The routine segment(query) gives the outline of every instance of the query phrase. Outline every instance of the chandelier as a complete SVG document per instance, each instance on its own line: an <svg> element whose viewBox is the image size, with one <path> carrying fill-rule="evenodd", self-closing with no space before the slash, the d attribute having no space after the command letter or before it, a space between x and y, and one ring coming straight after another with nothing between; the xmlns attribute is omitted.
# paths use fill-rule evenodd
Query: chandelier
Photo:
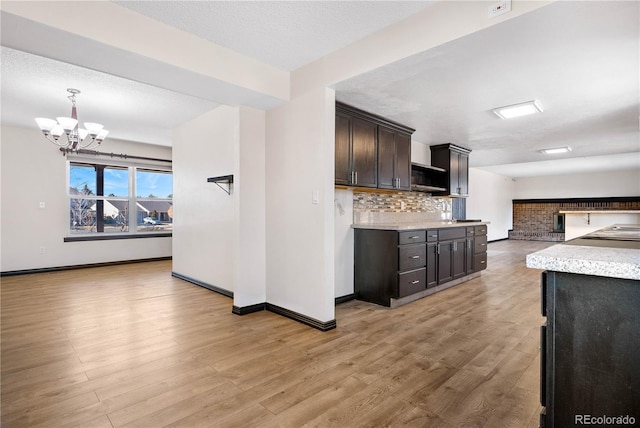
<svg viewBox="0 0 640 428"><path fill-rule="evenodd" d="M81 93L76 89L70 88L66 91L71 94L67 97L72 103L71 117L57 117L56 120L45 118L36 118L35 120L45 137L51 142L65 150L70 151L77 151L81 149L87 149L98 146L104 139L109 131L103 129L103 125L97 123L89 122L84 123L85 128L80 128L78 125L76 105L76 95ZM61 138L64 133L66 138Z"/></svg>

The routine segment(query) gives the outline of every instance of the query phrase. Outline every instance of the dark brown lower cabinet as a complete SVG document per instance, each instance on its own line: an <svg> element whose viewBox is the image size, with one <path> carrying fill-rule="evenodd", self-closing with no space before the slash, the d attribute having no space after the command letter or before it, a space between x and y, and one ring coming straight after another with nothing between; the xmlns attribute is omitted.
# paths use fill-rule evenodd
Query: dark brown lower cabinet
<svg viewBox="0 0 640 428"><path fill-rule="evenodd" d="M640 281L596 276L547 271L542 274L542 315L547 317L547 322L541 329L541 404L545 407L540 418L540 426L548 428L563 428L583 426L640 426Z"/></svg>
<svg viewBox="0 0 640 428"><path fill-rule="evenodd" d="M458 227L437 229L400 231L355 228L354 238L355 262L354 291L357 299L391 307L391 299L399 299L456 279L462 278L469 274L468 267L470 263L480 266L479 257L484 257L484 267L486 267L486 226L482 226L485 234L483 253L475 254L467 249L468 243L466 236L468 228L474 231L477 227Z"/></svg>
<svg viewBox="0 0 640 428"><path fill-rule="evenodd" d="M427 265L426 230L408 231L402 231L366 229L355 229L354 238L355 266L354 289L357 298L366 301L385 306L391 306L391 298L398 299L425 290L427 286L428 271L434 268Z"/></svg>

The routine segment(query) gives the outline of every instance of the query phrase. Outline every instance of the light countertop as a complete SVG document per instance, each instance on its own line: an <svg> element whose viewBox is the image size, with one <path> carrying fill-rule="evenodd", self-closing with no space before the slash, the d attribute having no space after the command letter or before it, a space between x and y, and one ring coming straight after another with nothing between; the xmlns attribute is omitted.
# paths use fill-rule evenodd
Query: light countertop
<svg viewBox="0 0 640 428"><path fill-rule="evenodd" d="M616 248L602 240L599 246L576 245L567 240L567 243L559 244L526 256L526 267L560 272L591 275L636 280L640 280L640 249L632 248ZM577 243L588 242L590 240L578 238Z"/></svg>
<svg viewBox="0 0 640 428"><path fill-rule="evenodd" d="M358 229L394 230L397 231L415 230L428 229L461 227L477 226L490 224L490 222L453 222L443 221L429 222L427 221L423 222L417 221L419 222L377 223L365 223L353 224L352 227Z"/></svg>
<svg viewBox="0 0 640 428"><path fill-rule="evenodd" d="M562 210L558 213L565 214L640 214L640 210L572 210L574 211L566 210Z"/></svg>

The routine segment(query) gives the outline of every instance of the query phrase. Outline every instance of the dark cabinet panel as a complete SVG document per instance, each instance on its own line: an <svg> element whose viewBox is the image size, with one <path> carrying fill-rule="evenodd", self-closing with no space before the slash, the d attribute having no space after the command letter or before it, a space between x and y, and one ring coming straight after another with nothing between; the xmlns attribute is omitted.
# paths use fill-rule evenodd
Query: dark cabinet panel
<svg viewBox="0 0 640 428"><path fill-rule="evenodd" d="M547 322L541 333L541 362L543 370L541 374L541 402L547 407L540 420L546 428L563 428L590 424L577 422L576 416L592 415L592 422L597 417L615 417L634 416L634 422L606 422L596 426L637 426L640 410L640 371L637 366L640 353L640 281L579 274L573 274L549 271L546 275L546 303Z"/></svg>
<svg viewBox="0 0 640 428"><path fill-rule="evenodd" d="M351 185L363 187L377 187L377 128L375 124L340 111L336 111L335 126L335 184L342 185Z"/></svg>
<svg viewBox="0 0 640 428"><path fill-rule="evenodd" d="M473 273L475 270L475 266L474 247L475 249L474 241L475 241L474 237L467 237L466 240L466 273L469 274Z"/></svg>
<svg viewBox="0 0 640 428"><path fill-rule="evenodd" d="M458 182L459 192L461 196L468 196L469 192L468 184L469 182L468 174L469 168L469 155L467 152L466 154L460 153L458 156Z"/></svg>
<svg viewBox="0 0 640 428"><path fill-rule="evenodd" d="M426 289L426 267L413 271L402 273L398 275L398 298L402 298Z"/></svg>
<svg viewBox="0 0 640 428"><path fill-rule="evenodd" d="M381 188L403 190L410 190L411 182L411 140L409 135L387 127L378 126L378 187Z"/></svg>
<svg viewBox="0 0 640 428"><path fill-rule="evenodd" d="M427 288L437 285L438 278L437 273L438 266L437 261L437 256L438 246L437 242L429 242L426 246L427 268L426 276Z"/></svg>
<svg viewBox="0 0 640 428"><path fill-rule="evenodd" d="M353 168L354 176L352 184L362 187L377 187L377 141L376 134L377 128L375 124L356 118L352 118L352 124Z"/></svg>
<svg viewBox="0 0 640 428"><path fill-rule="evenodd" d="M440 284L448 282L453 279L453 267L452 263L453 241L447 241L443 242L439 242L437 254L438 254L438 279L437 283Z"/></svg>
<svg viewBox="0 0 640 428"><path fill-rule="evenodd" d="M444 144L442 145L430 146L431 152L431 161L432 165L446 170L445 182L441 184L446 188L446 192L434 192L434 195L442 195L458 197L464 197L468 196L468 178L469 156L471 150L452 144Z"/></svg>
<svg viewBox="0 0 640 428"><path fill-rule="evenodd" d="M395 142L395 133L387 128L383 127L379 127L378 134L378 175L379 179L378 184L378 188L394 189L396 181L395 170L396 145Z"/></svg>
<svg viewBox="0 0 640 428"><path fill-rule="evenodd" d="M396 160L395 165L396 169L397 187L400 190L411 190L411 136L408 134L398 132L396 135Z"/></svg>
<svg viewBox="0 0 640 428"><path fill-rule="evenodd" d="M466 238L453 241L452 258L452 279L457 279L462 277L466 275Z"/></svg>
<svg viewBox="0 0 640 428"><path fill-rule="evenodd" d="M418 244L416 245L405 245L399 247L399 270L404 271L427 265L426 264L426 246L423 244Z"/></svg>
<svg viewBox="0 0 640 428"><path fill-rule="evenodd" d="M337 112L335 120L335 184L346 185L351 185L351 174L352 170L351 163L351 117Z"/></svg>
<svg viewBox="0 0 640 428"><path fill-rule="evenodd" d="M417 243L426 241L426 230L416 230L418 231L413 231L399 232L399 243L400 245Z"/></svg>
<svg viewBox="0 0 640 428"><path fill-rule="evenodd" d="M374 187L403 190L411 190L411 171L410 167L411 149L411 135L415 130L341 103L336 103L335 136L335 184L363 187Z"/></svg>

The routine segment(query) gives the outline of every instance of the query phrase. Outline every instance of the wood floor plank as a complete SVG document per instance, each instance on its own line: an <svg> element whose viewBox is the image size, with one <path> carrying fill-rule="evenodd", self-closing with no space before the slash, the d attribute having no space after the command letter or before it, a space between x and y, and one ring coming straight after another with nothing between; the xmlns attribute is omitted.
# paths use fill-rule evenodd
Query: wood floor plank
<svg viewBox="0 0 640 428"><path fill-rule="evenodd" d="M539 410L539 326L544 320L540 314L539 272L523 266L526 254L552 245L544 242L503 241L488 244L489 268L478 278L394 310L354 300L336 306L337 328L325 333L267 311L240 316L231 313L232 300L171 276L171 262L162 261L4 277L0 288L1 358L0 426L10 428L65 426L106 428L135 427L218 427L371 426L449 428L464 426L493 427L537 427Z"/></svg>

